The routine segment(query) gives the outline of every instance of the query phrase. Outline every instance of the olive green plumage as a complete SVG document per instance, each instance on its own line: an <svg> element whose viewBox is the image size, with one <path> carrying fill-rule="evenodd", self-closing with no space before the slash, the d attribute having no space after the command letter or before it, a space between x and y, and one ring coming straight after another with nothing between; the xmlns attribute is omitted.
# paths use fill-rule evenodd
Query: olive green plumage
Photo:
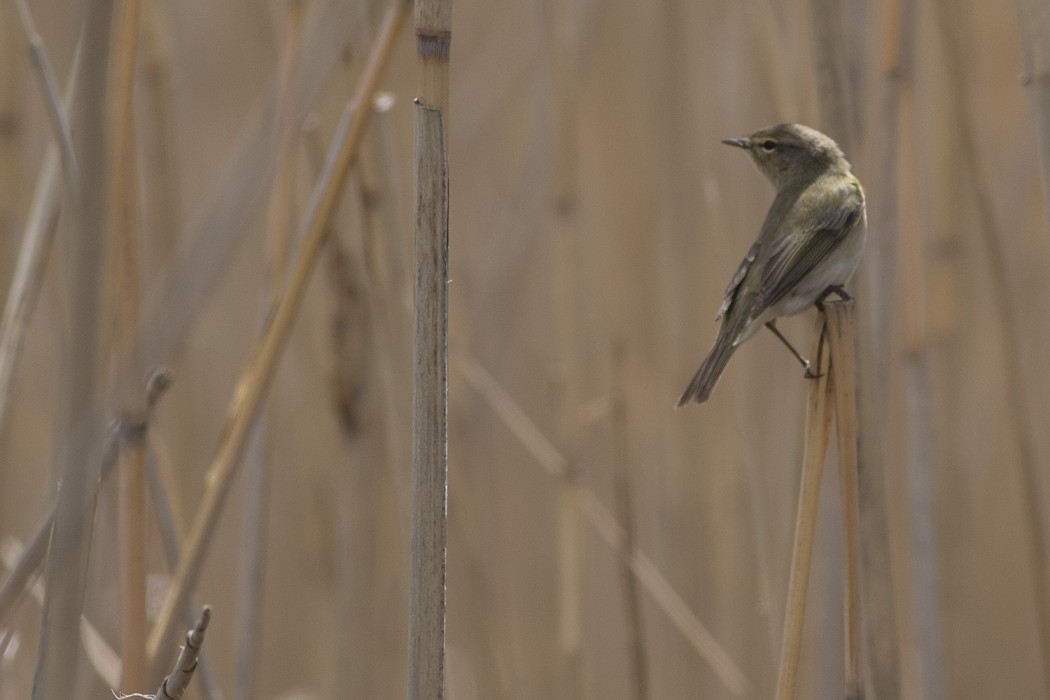
<svg viewBox="0 0 1050 700"><path fill-rule="evenodd" d="M678 401L678 407L692 401L702 403L708 399L736 347L778 317L799 313L815 303L829 287L841 287L850 279L859 263L866 233L864 191L836 142L818 131L799 124L780 124L746 137L723 142L747 150L756 166L773 183L777 193L757 238L731 280L716 319L723 322L712 349Z"/></svg>

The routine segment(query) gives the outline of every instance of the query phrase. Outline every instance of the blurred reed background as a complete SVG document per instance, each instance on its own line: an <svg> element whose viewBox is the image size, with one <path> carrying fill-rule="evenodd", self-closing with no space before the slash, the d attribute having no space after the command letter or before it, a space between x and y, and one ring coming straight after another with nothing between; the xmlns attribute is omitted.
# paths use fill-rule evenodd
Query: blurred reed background
<svg viewBox="0 0 1050 700"><path fill-rule="evenodd" d="M709 404L673 411L674 402L714 338L720 296L773 199L771 188L741 155L718 142L782 120L823 128L843 145L869 195L869 250L855 283L860 339L861 464L869 691L881 698L1036 698L1050 695L1047 563L1050 378L1039 363L1050 354L1046 173L1048 11L1036 3L928 1L454 2L449 136L451 225L447 695L451 698L768 698L775 685L799 476L806 386L795 360L767 333L740 349ZM60 475L80 470L83 491L60 493L58 520L85 511L91 537L82 610L97 635L66 645L68 697L108 697L129 615L120 593L120 481L115 474L91 497L109 428L130 407L144 409L146 371L168 365L174 379L151 413L145 452L150 491L140 535L149 624L159 616L173 568L165 549L189 535L237 382L302 242L297 235L345 105L359 82L387 6L379 0L141 4L132 99L122 131L99 119L98 45L81 46L83 81L72 89L72 149L90 154L105 133L127 147L122 185L99 181L99 164L48 156L56 135L17 4L0 5L0 290L20 295L16 266L27 230L53 231L20 348L0 338L12 378L0 397L0 525L6 577L54 501ZM393 698L405 696L408 584L414 106L418 78L410 18L401 34L318 266L312 277L190 598L214 606L203 664L187 698ZM827 469L801 662L800 698L842 697L842 551L836 469ZM0 698L28 698L41 651L41 599L19 587L0 610ZM28 3L60 92L70 83L81 24L100 3ZM104 201L119 203L129 238L86 237ZM809 347L810 314L780 324L801 347ZM48 166L57 192L31 215ZM191 621L188 610L165 643L174 647ZM80 177L80 200L61 186Z"/></svg>

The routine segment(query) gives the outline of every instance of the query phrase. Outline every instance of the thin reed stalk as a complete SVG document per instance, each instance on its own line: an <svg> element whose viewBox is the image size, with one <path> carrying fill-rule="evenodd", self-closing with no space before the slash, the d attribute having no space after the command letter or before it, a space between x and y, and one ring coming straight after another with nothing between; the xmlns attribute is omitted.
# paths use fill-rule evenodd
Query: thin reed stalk
<svg viewBox="0 0 1050 700"><path fill-rule="evenodd" d="M277 361L326 238L332 215L343 191L346 175L354 161L372 109L353 109L341 125L322 178L317 185L311 207L303 223L303 244L288 283L276 302L266 327L234 392L218 448L208 472L207 488L194 519L183 557L180 561L161 612L150 636L148 646L152 669L156 670L175 642L172 634L176 620L199 576L203 561L251 426L257 414L261 399L268 388ZM374 48L351 104L363 106L371 103L408 13L405 3L396 1L388 11Z"/></svg>
<svg viewBox="0 0 1050 700"><path fill-rule="evenodd" d="M845 578L844 611L845 635L845 675L847 700L859 700L864 697L864 684L862 642L863 623L861 596L861 559L859 521L859 495L857 461L856 370L853 301L825 303L831 371L829 392L834 396L835 417L844 546Z"/></svg>
<svg viewBox="0 0 1050 700"><path fill-rule="evenodd" d="M900 341L904 382L905 447L902 475L906 485L907 513L903 521L907 524L909 597L905 605L910 613L903 617L902 627L909 632L905 645L908 681L916 683L921 697L944 697L942 593L939 569L941 554L938 546L934 478L937 462L933 447L936 441L934 403L931 394L928 298L930 267L930 237L921 221L922 184L917 177L919 140L914 124L901 132L897 186L899 190L897 233L901 261L899 276L900 298L909 300L902 310ZM910 91L902 96L902 112L910 117L915 110L914 96Z"/></svg>
<svg viewBox="0 0 1050 700"><path fill-rule="evenodd" d="M146 571L145 445L142 401L136 351L141 297L137 207L139 202L135 162L134 82L138 45L140 6L139 0L114 0L114 30L110 47L107 101L107 180L106 219L111 311L115 319L112 358L115 375L112 390L116 405L123 415L119 459L119 522L121 605L121 688L128 692L144 691L148 682L146 650Z"/></svg>
<svg viewBox="0 0 1050 700"><path fill-rule="evenodd" d="M37 31L34 21L25 0L16 0L23 28L26 34L32 66L38 77L48 114L59 150L67 184L71 186L79 180L73 142L72 131L58 88L57 82L41 37Z"/></svg>
<svg viewBox="0 0 1050 700"><path fill-rule="evenodd" d="M244 487L244 542L238 593L239 606L236 627L235 681L232 696L236 700L248 700L256 697L257 668L263 634L263 619L265 588L265 569L270 505L270 478L268 461L269 401L263 398L264 406L248 441ZM300 46L304 5L303 0L290 0L285 15L282 48L278 66L277 113L275 136L277 144L276 162L266 221L266 274L261 295L263 309L272 308L277 290L283 289L289 258L291 217L296 166L295 147L297 133L291 91L293 73Z"/></svg>
<svg viewBox="0 0 1050 700"><path fill-rule="evenodd" d="M613 460L616 501L616 508L623 531L623 536L620 545L621 576L628 641L628 660L630 667L632 697L636 700L644 700L649 697L647 649L641 612L641 601L637 581L631 569L631 561L638 544L634 524L631 490L628 431L627 396L625 385L624 357L625 349L621 343L613 349L613 367L611 425L615 447Z"/></svg>
<svg viewBox="0 0 1050 700"><path fill-rule="evenodd" d="M856 106L856 95L861 86L855 82L851 74L852 62L857 52L850 40L848 14L851 10L845 0L810 0L810 10L813 27L813 42L814 68L820 127L834 138L849 157L856 159L858 149L859 119L862 113ZM860 660L849 655L856 651L855 640L848 638L846 648L847 688L854 679L853 675ZM834 613L830 597L821 600L828 602L829 612ZM849 629L847 619L847 635L856 630ZM847 531L847 547L852 544L849 540ZM847 609L852 601L846 600ZM826 649L835 649L831 644ZM846 551L848 557L852 552Z"/></svg>
<svg viewBox="0 0 1050 700"><path fill-rule="evenodd" d="M819 378L811 381L806 416L806 436L791 567L788 589L776 694L777 700L793 700L796 696L797 675L814 542L823 472L829 440L833 406L829 399L828 383L830 366L828 353L824 352L825 317L822 312L817 318L814 350L812 355Z"/></svg>
<svg viewBox="0 0 1050 700"><path fill-rule="evenodd" d="M145 489L145 432L148 428L145 423L123 425L121 432L119 466L120 477L119 492L119 520L121 615L121 688L126 692L137 692L148 685L148 673L145 646L147 630L146 609L146 579L145 542L146 520Z"/></svg>
<svg viewBox="0 0 1050 700"><path fill-rule="evenodd" d="M77 631L82 611L99 481L97 458L104 420L99 377L100 297L103 261L99 241L103 235L105 193L100 186L105 180L105 115L106 71L111 23L111 3L107 0L98 0L84 5L83 74L78 77L73 103L78 128L73 140L82 180L67 190L65 221L69 259L75 262L67 290L70 313L70 333L63 346L64 366L61 407L55 430L56 471L61 479L48 555L43 618L32 696L34 700L51 700L73 690L81 656Z"/></svg>
<svg viewBox="0 0 1050 700"><path fill-rule="evenodd" d="M177 120L173 106L171 57L167 47L161 4L154 0L146 2L143 9L141 60L142 64L144 103L147 107L145 122L151 125L143 139L143 181L151 184L144 191L144 211L151 215L144 223L144 229L150 231L150 249L157 260L168 261L176 258L177 233L181 227L180 190L177 174L178 162L174 128Z"/></svg>
<svg viewBox="0 0 1050 700"><path fill-rule="evenodd" d="M898 311L897 274L900 186L898 181L902 101L912 95L912 60L917 10L917 3L892 0L883 9L880 55L876 67L878 87L868 149L874 180L870 182L869 235L860 277L860 301L869 322L861 326L859 383L863 388L858 406L861 432L858 454L861 550L866 578L862 593L867 614L866 645L872 681L872 692L875 697L901 697L902 674L898 627L903 627L893 581L894 562L891 555L888 475L893 467L887 460L888 438L886 432L891 361L895 354L891 349L892 325Z"/></svg>
<svg viewBox="0 0 1050 700"><path fill-rule="evenodd" d="M413 437L411 562L408 659L408 697L412 700L430 700L444 697L445 643L445 559L447 536L448 279L448 244L449 238L447 137L449 61L451 38L451 0L417 0L415 22L420 81L416 115L415 155L416 165L415 290L414 303L415 315L412 432Z"/></svg>
<svg viewBox="0 0 1050 700"><path fill-rule="evenodd" d="M1050 5L1040 0L1018 0L1024 69L1023 81L1028 89L1033 128L1037 134L1039 159L1041 169L1045 212L1050 224Z"/></svg>
<svg viewBox="0 0 1050 700"><path fill-rule="evenodd" d="M176 491L170 477L171 467L156 431L143 435L153 459L146 459L146 468L149 490L152 497L153 511L157 519L166 560L169 567L173 569L177 567L180 555L182 540L180 533L181 525L178 521L178 510L171 500ZM146 397L146 412L142 423L147 426L153 419L153 412L160 397L170 384L172 377L170 370L162 368L153 372L147 384ZM200 686L200 693L204 700L215 700L222 697L212 669L212 663L203 649L199 655L196 673ZM187 604L186 619L193 619L202 607L192 599Z"/></svg>
<svg viewBox="0 0 1050 700"><path fill-rule="evenodd" d="M152 696L155 700L167 699L176 700L182 697L198 666L198 661L211 615L211 610L210 606L203 606L199 617L192 628L187 632L186 639L179 656L171 673L163 679L158 689Z"/></svg>
<svg viewBox="0 0 1050 700"><path fill-rule="evenodd" d="M6 422L15 368L40 288L57 229L61 199L60 154L62 147L54 146L49 149L38 177L11 286L8 292L0 327L0 431ZM81 72L81 42L78 42L63 101L67 105L71 104L74 90ZM44 58L33 62L38 68L39 79L45 83L54 79L47 76L48 64ZM67 167L65 174L67 186L71 191L76 181L69 179L73 172ZM32 22L31 16L23 3L23 22ZM54 135L60 143L72 135L60 132ZM33 51L46 56L41 42ZM28 23L26 31L35 36L35 28ZM75 156L63 155L63 162L72 162ZM68 125L68 119L64 116L56 123Z"/></svg>
<svg viewBox="0 0 1050 700"><path fill-rule="evenodd" d="M810 0L810 11L813 24L813 43L815 62L815 72L822 129L835 139L847 154L852 154L856 143L857 120L853 104L853 87L850 83L848 69L850 58L846 41L846 22L843 15L843 0Z"/></svg>
<svg viewBox="0 0 1050 700"><path fill-rule="evenodd" d="M583 558L584 527L580 508L576 459L580 440L579 335L577 287L580 261L578 250L579 222L578 194L579 174L577 159L578 150L579 30L575 19L579 11L576 3L553 0L543 3L550 83L554 113L552 190L549 196L554 265L552 284L554 297L553 332L557 357L552 385L558 427L555 438L559 451L566 457L564 476L559 484L557 532L557 609L558 689L563 698L577 698L583 696Z"/></svg>

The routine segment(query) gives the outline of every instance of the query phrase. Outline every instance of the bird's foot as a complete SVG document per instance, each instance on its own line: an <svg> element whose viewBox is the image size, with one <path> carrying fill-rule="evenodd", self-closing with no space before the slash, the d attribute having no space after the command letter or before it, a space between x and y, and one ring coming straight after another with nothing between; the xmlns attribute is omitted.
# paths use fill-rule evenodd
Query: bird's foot
<svg viewBox="0 0 1050 700"><path fill-rule="evenodd" d="M804 378L809 379L818 379L823 376L823 373L814 373L811 368L811 362L807 359L804 364Z"/></svg>
<svg viewBox="0 0 1050 700"><path fill-rule="evenodd" d="M848 301L852 300L852 296L845 291L843 285L830 285L816 298L815 305L820 311L824 311L824 303L828 297L833 294L839 297L840 301Z"/></svg>

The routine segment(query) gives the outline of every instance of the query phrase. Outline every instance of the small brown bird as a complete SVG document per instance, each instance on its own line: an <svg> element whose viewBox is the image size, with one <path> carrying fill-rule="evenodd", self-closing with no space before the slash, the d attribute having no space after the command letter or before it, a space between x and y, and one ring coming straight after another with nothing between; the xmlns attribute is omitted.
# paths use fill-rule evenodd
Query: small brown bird
<svg viewBox="0 0 1050 700"><path fill-rule="evenodd" d="M746 138L726 139L723 143L747 150L757 168L773 183L777 193L757 238L730 281L716 319L723 321L712 349L678 401L678 408L693 400L700 404L708 399L736 348L764 325L774 332L803 364L809 377L809 364L775 328L775 318L800 313L833 291L845 296L842 287L852 276L860 260L866 234L865 202L863 189L838 145L830 137L801 124L781 124L757 132Z"/></svg>

